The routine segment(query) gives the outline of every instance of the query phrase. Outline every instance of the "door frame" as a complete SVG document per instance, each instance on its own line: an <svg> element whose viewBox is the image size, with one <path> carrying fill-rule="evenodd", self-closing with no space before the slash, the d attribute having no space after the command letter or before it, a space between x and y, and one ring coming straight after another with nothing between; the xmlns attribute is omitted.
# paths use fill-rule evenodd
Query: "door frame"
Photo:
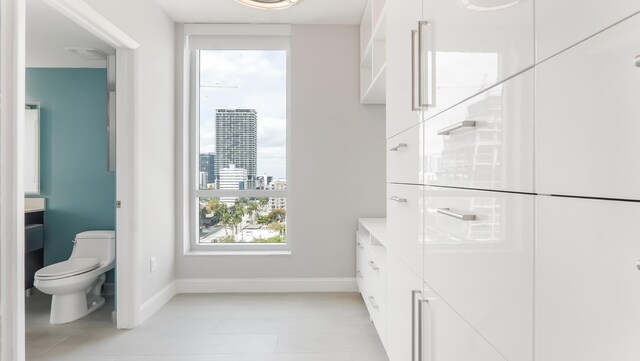
<svg viewBox="0 0 640 361"><path fill-rule="evenodd" d="M25 0L2 0L0 41L2 48L0 67L0 77L2 85L0 132L0 311L2 316L0 361L21 361L25 360L24 289L24 218L23 163L22 159L25 92ZM139 324L141 303L140 270L136 262L140 253L136 223L137 205L135 197L136 191L136 174L135 137L137 133L139 94L138 82L139 70L138 52L139 44L83 0L44 0L47 4L111 46L116 49L116 117L118 124L116 131L116 198L123 206L116 210L116 280L117 284L116 313L117 327L123 329L133 328Z"/></svg>

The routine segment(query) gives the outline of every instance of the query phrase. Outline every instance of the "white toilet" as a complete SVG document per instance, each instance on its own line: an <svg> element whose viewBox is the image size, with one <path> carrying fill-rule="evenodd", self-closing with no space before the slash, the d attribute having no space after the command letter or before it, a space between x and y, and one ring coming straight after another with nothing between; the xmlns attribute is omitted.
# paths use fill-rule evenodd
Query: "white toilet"
<svg viewBox="0 0 640 361"><path fill-rule="evenodd" d="M50 324L60 324L74 321L98 309L105 303L105 299L101 296L101 289L106 277L105 273L114 268L115 260L115 231L87 231L76 235L72 252L69 260L50 265L37 271L34 280L35 287L44 293L52 295L52 302L50 318Z"/></svg>

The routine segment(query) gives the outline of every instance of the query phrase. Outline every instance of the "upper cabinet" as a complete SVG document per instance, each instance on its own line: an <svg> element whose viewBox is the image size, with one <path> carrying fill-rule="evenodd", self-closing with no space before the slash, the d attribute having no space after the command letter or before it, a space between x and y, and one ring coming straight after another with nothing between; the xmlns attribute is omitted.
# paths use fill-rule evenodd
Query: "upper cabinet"
<svg viewBox="0 0 640 361"><path fill-rule="evenodd" d="M615 26L540 64L536 71L536 162L537 192L545 194L627 199L640 199L640 170L637 157L640 152L638 137L640 131L638 94L640 94L640 14Z"/></svg>
<svg viewBox="0 0 640 361"><path fill-rule="evenodd" d="M417 66L417 32L418 22L422 20L422 0L387 0L386 7L386 49L387 53L386 68L386 85L387 89L386 104L386 121L387 139L413 126L420 122L420 110L416 104Z"/></svg>
<svg viewBox="0 0 640 361"><path fill-rule="evenodd" d="M385 0L370 0L365 11L360 28L361 80L361 102L364 104L385 104L386 84L386 17Z"/></svg>
<svg viewBox="0 0 640 361"><path fill-rule="evenodd" d="M536 24L537 46L537 60L541 61L608 27L640 10L640 2L635 0L536 0ZM567 22L570 17L570 26Z"/></svg>
<svg viewBox="0 0 640 361"><path fill-rule="evenodd" d="M423 19L427 23L419 29L422 42L420 81L422 90L423 119L428 119L454 105L520 72L534 64L534 0L423 0Z"/></svg>

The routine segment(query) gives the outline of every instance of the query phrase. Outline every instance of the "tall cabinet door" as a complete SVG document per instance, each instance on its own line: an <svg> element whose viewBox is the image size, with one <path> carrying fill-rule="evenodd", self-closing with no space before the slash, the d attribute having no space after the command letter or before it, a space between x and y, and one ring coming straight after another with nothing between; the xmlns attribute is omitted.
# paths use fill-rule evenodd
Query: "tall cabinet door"
<svg viewBox="0 0 640 361"><path fill-rule="evenodd" d="M427 98L429 105L425 110L423 117L427 119L468 98L512 76L534 64L534 0L510 1L475 1L423 0L423 18L429 24L422 28L422 47L427 52L424 64L423 81L427 86L426 92L432 92Z"/></svg>
<svg viewBox="0 0 640 361"><path fill-rule="evenodd" d="M545 194L640 200L640 168L638 164L640 124L638 117L640 109L640 18L638 14L554 57L536 67L536 184L538 193Z"/></svg>
<svg viewBox="0 0 640 361"><path fill-rule="evenodd" d="M386 0L387 39L386 82L386 120L387 139L397 134L420 122L420 113L415 102L417 67L415 63L417 44L417 32L418 23L421 19L422 9L422 0Z"/></svg>
<svg viewBox="0 0 640 361"><path fill-rule="evenodd" d="M415 361L417 358L417 346L419 341L417 338L417 309L422 290L423 285L421 277L413 272L396 256L388 254L387 262L387 352L390 361Z"/></svg>
<svg viewBox="0 0 640 361"><path fill-rule="evenodd" d="M574 360L587 361L615 360L620 361L635 361L640 359L640 230L637 223L640 218L640 203L561 197L539 196L536 201L537 211L536 281L536 311L536 361Z"/></svg>
<svg viewBox="0 0 640 361"><path fill-rule="evenodd" d="M393 253L416 274L422 277L423 273L423 215L422 217L424 198L423 199L424 187L416 185L388 184L387 189L388 196L387 205L387 214L388 218L387 225L387 249Z"/></svg>

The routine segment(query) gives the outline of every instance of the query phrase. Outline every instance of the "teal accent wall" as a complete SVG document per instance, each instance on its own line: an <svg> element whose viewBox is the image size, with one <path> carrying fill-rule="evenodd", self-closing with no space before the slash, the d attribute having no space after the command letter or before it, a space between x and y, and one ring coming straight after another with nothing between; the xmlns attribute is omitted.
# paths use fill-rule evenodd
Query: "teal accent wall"
<svg viewBox="0 0 640 361"><path fill-rule="evenodd" d="M28 68L26 74L26 102L39 102L41 107L41 196L46 198L44 260L47 265L68 259L72 250L72 241L77 233L88 230L115 229L115 174L107 171L107 137L106 133L107 117L107 69L65 68ZM113 270L108 274L107 282L113 282Z"/></svg>

